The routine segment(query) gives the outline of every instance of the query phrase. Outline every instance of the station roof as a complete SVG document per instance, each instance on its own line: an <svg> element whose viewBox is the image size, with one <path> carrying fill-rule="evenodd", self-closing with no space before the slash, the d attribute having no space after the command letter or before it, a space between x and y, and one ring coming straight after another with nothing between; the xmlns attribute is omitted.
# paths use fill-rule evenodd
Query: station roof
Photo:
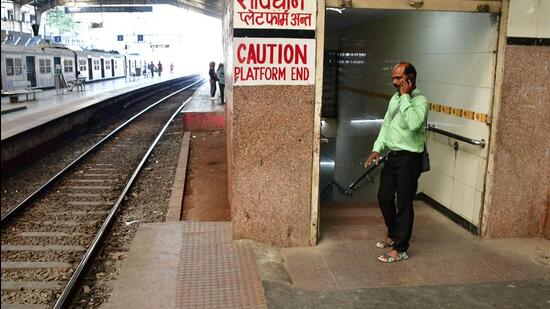
<svg viewBox="0 0 550 309"><path fill-rule="evenodd" d="M221 18L222 13L221 0L13 0L13 2L22 5L36 5L37 10L44 12L56 6L73 5L93 6L98 5L144 5L169 4L183 8L205 15L217 18Z"/></svg>

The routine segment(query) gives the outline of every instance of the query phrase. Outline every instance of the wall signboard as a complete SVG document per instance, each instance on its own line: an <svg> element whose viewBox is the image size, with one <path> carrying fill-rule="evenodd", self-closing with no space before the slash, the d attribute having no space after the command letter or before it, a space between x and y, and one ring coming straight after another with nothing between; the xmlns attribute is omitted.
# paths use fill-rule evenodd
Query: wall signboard
<svg viewBox="0 0 550 309"><path fill-rule="evenodd" d="M234 28L272 29L315 30L316 24L316 1L310 0L235 0L234 7L235 11L234 18Z"/></svg>
<svg viewBox="0 0 550 309"><path fill-rule="evenodd" d="M233 56L234 64L233 81L235 86L276 85L313 85L315 72L315 53L316 1L306 0L234 0L234 23Z"/></svg>

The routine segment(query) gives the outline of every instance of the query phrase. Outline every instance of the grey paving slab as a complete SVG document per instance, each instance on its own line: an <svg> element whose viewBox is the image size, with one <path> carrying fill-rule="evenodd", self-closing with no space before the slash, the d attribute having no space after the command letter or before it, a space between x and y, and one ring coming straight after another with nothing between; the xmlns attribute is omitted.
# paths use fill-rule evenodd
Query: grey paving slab
<svg viewBox="0 0 550 309"><path fill-rule="evenodd" d="M253 255L246 245L232 242L230 223L226 222L179 222L181 223L141 224L133 241L125 263L120 272L120 276L113 286L112 297L101 308L265 308L265 302Z"/></svg>
<svg viewBox="0 0 550 309"><path fill-rule="evenodd" d="M413 287L371 288L352 289L339 291L315 291L293 287L285 284L267 281L262 282L269 309L320 308L385 308L389 309L416 308L422 309L427 308L454 308L458 309L469 308L505 309L528 308L550 308L550 281L542 279L529 281L512 281L450 285Z"/></svg>
<svg viewBox="0 0 550 309"><path fill-rule="evenodd" d="M466 284L512 280L527 280L550 279L550 241L543 239L522 239L482 240L468 232L422 202L415 202L415 225L408 254L409 260L392 264L384 264L377 261L376 257L387 251L375 247L376 240L384 236L386 232L382 217L373 212L376 208L349 204L333 205L321 208L321 240L317 246L305 248L286 248L280 250L285 259L285 265L296 288L331 291L359 288L404 287L431 285ZM329 274L334 278L333 282L321 279ZM321 273L315 277L315 270Z"/></svg>

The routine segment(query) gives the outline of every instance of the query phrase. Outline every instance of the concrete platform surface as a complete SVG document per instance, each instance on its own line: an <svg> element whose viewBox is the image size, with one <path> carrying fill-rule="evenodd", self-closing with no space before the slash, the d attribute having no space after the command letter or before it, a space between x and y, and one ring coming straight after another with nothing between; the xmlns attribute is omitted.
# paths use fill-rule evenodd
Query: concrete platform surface
<svg viewBox="0 0 550 309"><path fill-rule="evenodd" d="M182 119L185 130L192 131L204 131L223 130L225 127L225 105L221 103L221 99L217 95L213 100L210 96L210 87L209 83L204 83L194 94L192 99L182 111Z"/></svg>
<svg viewBox="0 0 550 309"><path fill-rule="evenodd" d="M19 111L1 115L1 140L5 139L39 125L108 99L137 89L178 78L183 76L177 76L169 75L161 78L157 77L148 79L144 78L133 80L127 80L123 78L96 82L86 84L86 90L82 91L75 90L71 91L63 90L63 94L57 93L55 89L45 90L36 94L36 101L25 101L26 109ZM2 110L13 104L6 101L10 98L2 97Z"/></svg>
<svg viewBox="0 0 550 309"><path fill-rule="evenodd" d="M482 240L466 231L424 203L415 201L415 225L409 251L409 260L388 264L378 262L375 258L387 250L375 248L376 240L385 235L385 227L377 204L334 204L321 206L321 239L317 247L287 248L280 249L287 272L292 280L292 284L264 280L263 284L267 301L270 308L468 308L550 308L550 241L545 239L493 239Z"/></svg>
<svg viewBox="0 0 550 309"><path fill-rule="evenodd" d="M102 308L265 308L265 302L252 251L245 244L231 241L231 224L226 222L179 222L181 223L141 224L131 245L128 257L120 272L120 276L114 285L112 296Z"/></svg>
<svg viewBox="0 0 550 309"><path fill-rule="evenodd" d="M206 81L200 88L195 91L193 98L185 107L182 112L183 113L220 113L224 113L224 109L225 105L221 104L221 100L218 93L213 100L210 96L210 84Z"/></svg>

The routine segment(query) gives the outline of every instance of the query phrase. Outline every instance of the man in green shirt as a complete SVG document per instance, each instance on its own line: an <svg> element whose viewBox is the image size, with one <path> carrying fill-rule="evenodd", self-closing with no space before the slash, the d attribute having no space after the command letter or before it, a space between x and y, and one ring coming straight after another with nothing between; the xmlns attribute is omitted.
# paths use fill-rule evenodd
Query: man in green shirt
<svg viewBox="0 0 550 309"><path fill-rule="evenodd" d="M428 112L428 103L426 98L422 96L416 86L416 70L411 63L401 62L392 69L392 80L397 92L392 96L378 137L374 144L373 151L365 163L365 166L379 163L381 151L388 150L387 160L384 165L381 174L378 200L387 230L386 238L378 241L376 245L379 248L393 248L390 252L378 257L379 261L389 263L408 259L406 252L409 247L409 242L412 233L414 216L413 201L418 185L418 179L422 170L422 155L425 145L425 130Z"/></svg>

